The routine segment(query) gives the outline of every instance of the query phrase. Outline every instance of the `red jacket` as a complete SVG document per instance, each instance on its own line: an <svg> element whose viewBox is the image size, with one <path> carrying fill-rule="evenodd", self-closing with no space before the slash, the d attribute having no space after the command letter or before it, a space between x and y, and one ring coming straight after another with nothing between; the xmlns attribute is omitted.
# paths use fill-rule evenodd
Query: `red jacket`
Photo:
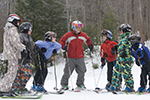
<svg viewBox="0 0 150 100"><path fill-rule="evenodd" d="M114 41L108 40L105 41L101 44L100 55L102 58L105 58L106 53L107 55L107 60L110 62L112 62L114 59L115 61L117 56L111 53L111 49L115 46L113 45L117 45L118 43Z"/></svg>
<svg viewBox="0 0 150 100"><path fill-rule="evenodd" d="M84 58L83 45L84 42L87 43L88 47L89 45L93 45L91 42L89 35L88 37L86 33L82 32L81 32L78 34L77 35L74 31L70 31L72 32L69 32L64 35L63 36L60 40L60 45L61 43L63 49L64 46L68 46L67 47L68 58Z"/></svg>

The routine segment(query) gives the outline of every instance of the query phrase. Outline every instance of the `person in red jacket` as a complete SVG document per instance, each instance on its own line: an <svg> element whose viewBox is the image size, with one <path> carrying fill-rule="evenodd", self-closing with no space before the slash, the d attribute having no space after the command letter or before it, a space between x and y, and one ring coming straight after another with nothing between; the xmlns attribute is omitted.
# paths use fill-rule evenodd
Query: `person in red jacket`
<svg viewBox="0 0 150 100"><path fill-rule="evenodd" d="M113 41L111 40L113 35L111 31L107 30L103 29L105 30L102 30L103 40L104 41L101 45L100 53L101 59L101 67L102 69L105 65L107 60L107 79L108 83L107 83L105 88L108 89L110 87L111 83L113 70L113 66L115 66L115 64L117 52L115 48L115 45L119 44L118 43L117 41Z"/></svg>
<svg viewBox="0 0 150 100"><path fill-rule="evenodd" d="M81 31L82 26L83 28L83 23L77 20L72 22L72 31L69 32L63 35L63 36L60 40L60 44L62 45L62 49L66 51L67 53L67 58L68 58L66 62L65 68L64 69L64 73L62 77L61 82L62 88L60 89L67 90L68 88L68 80L70 76L74 70L75 69L78 75L77 78L77 83L76 81L77 88L75 89L85 89L84 81L85 71L86 73L86 68L84 60L84 56L83 43L85 42L88 46L91 52L93 49L93 45L91 41L89 36L85 33Z"/></svg>

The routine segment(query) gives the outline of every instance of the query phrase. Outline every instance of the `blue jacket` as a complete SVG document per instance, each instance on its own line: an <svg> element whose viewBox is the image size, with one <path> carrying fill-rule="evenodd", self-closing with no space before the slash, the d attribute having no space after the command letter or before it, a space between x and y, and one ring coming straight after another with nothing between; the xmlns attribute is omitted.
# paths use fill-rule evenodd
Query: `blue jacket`
<svg viewBox="0 0 150 100"><path fill-rule="evenodd" d="M148 63L150 63L150 52L148 48L141 43L136 43L138 44L133 45L130 49L134 58L137 60L140 59L141 64L144 65Z"/></svg>
<svg viewBox="0 0 150 100"><path fill-rule="evenodd" d="M46 59L49 59L53 53L52 53L55 48L57 51L58 52L61 48L61 44L58 43L58 42L44 41L39 40L34 43L37 45L41 50L41 48L45 48L46 50L46 51L42 53L45 55Z"/></svg>

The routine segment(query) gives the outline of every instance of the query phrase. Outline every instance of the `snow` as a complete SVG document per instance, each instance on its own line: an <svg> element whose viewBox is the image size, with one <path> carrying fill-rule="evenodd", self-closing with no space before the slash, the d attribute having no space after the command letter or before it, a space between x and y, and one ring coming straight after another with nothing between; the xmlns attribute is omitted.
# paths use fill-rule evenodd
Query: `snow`
<svg viewBox="0 0 150 100"><path fill-rule="evenodd" d="M120 94L116 95L111 93L100 93L98 94L94 92L90 91L73 92L69 91L65 91L65 93L60 95L53 94L43 95L44 96L40 99L43 100L137 100L146 99L150 98L150 95L148 94L144 95L130 94L129 95L125 94ZM95 73L96 84L97 82L97 80L100 74L101 70L100 68L98 69L93 70L92 66L92 62L90 58L91 57L89 57L85 59L86 67L87 67L87 71L85 75L85 85L87 89L95 89L94 75ZM53 89L55 86L55 79L54 72L54 68L53 66L49 68L48 69L48 74L46 79L45 84L44 86L46 90L51 91L56 91ZM139 67L134 64L132 70L134 81L135 82L134 89L137 90L140 85L140 67ZM62 60L64 61L60 62L58 63L60 64L56 64L57 78L57 82L58 88L61 88L60 81L63 74L63 70L65 63L65 59L63 58ZM105 66L102 71L102 72L98 86L98 87L103 88L104 88L107 83L107 69L106 64ZM75 70L70 78L69 83L70 88L76 88L76 83L77 75ZM99 64L100 64L100 57L96 56L94 56L93 62ZM27 84L27 88L30 89L32 85L33 79L33 77L31 77L31 78ZM124 83L123 81L122 85L123 89L125 88ZM14 98L13 100L15 100ZM18 100L17 98L16 100ZM26 98L25 100L27 100Z"/></svg>
<svg viewBox="0 0 150 100"><path fill-rule="evenodd" d="M120 94L116 95L111 93L100 93L98 94L94 92L90 91L73 92L69 91L65 91L65 93L61 95L52 94L46 95L42 95L44 96L40 99L43 100L98 100L102 99L109 100L137 100L146 99L150 98L150 95L142 95L132 94L128 95L124 94ZM95 87L94 77L92 65L91 60L92 59L89 58L85 59L86 67L87 67L87 71L85 75L85 85L87 89L94 89ZM49 91L54 91L55 83L54 71L54 67L51 67L48 69L49 71L47 78L45 82L45 88ZM135 90L137 90L140 85L140 67L139 67L134 64L132 70L133 75L135 84ZM60 83L61 78L63 74L63 69L65 64L65 60L64 58L64 62L56 65L57 72L58 88L61 88ZM102 72L98 86L98 87L103 88L104 88L107 82L107 75L106 73L107 69L106 64ZM77 75L75 70L70 78L69 83L70 88L76 88L76 81ZM96 82L98 78L100 73L101 69L96 69L95 71L94 69L95 76ZM32 82L33 78L31 78L27 85L27 87L29 90L32 85ZM93 57L96 58L93 60L95 64L96 63L101 63L99 62L97 57ZM122 83L122 87L125 88L124 83ZM72 85L71 83L72 80Z"/></svg>

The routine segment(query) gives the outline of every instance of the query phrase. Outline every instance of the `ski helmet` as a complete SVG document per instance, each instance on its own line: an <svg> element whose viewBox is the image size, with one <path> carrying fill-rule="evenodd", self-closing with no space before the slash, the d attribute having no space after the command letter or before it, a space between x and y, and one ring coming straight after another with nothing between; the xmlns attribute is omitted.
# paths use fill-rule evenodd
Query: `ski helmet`
<svg viewBox="0 0 150 100"><path fill-rule="evenodd" d="M45 33L44 37L45 41L52 41L52 37L56 38L57 36L57 34L51 31L49 31Z"/></svg>
<svg viewBox="0 0 150 100"><path fill-rule="evenodd" d="M77 21L73 21L72 24L72 28L75 32L76 30L76 28L79 27L83 27L83 23L81 21L75 20Z"/></svg>
<svg viewBox="0 0 150 100"><path fill-rule="evenodd" d="M23 33L28 33L28 31L32 31L32 24L29 22L23 22L20 26L20 32Z"/></svg>
<svg viewBox="0 0 150 100"><path fill-rule="evenodd" d="M105 34L107 38L112 39L112 37L113 35L111 31L107 30L104 29L103 31L102 29L102 33L104 36Z"/></svg>
<svg viewBox="0 0 150 100"><path fill-rule="evenodd" d="M140 43L141 39L141 37L139 35L135 34L132 35L128 37L128 41L131 41L131 45L133 45L137 43Z"/></svg>
<svg viewBox="0 0 150 100"><path fill-rule="evenodd" d="M121 24L119 27L119 31L123 31L124 33L128 32L132 32L130 31L132 30L130 25L128 24Z"/></svg>
<svg viewBox="0 0 150 100"><path fill-rule="evenodd" d="M22 22L22 19L16 14L10 14L8 17L7 22L9 22L16 26L17 28L20 27L16 24L19 22L17 21Z"/></svg>

